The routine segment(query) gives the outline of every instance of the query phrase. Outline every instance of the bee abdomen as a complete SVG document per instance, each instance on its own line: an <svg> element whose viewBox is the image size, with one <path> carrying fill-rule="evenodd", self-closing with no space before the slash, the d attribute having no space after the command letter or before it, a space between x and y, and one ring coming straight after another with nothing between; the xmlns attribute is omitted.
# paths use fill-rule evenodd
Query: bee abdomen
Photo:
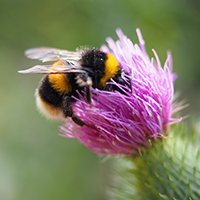
<svg viewBox="0 0 200 200"><path fill-rule="evenodd" d="M62 101L62 97L63 95L53 87L52 83L49 80L49 75L45 75L42 79L38 88L38 94L43 101L56 107L59 107L60 106Z"/></svg>
<svg viewBox="0 0 200 200"><path fill-rule="evenodd" d="M60 119L62 119L66 117L64 116L62 108L57 106L56 104L56 106L52 104L47 103L39 94L37 89L36 91L36 103L37 107L41 113L45 115L47 118L59 120Z"/></svg>

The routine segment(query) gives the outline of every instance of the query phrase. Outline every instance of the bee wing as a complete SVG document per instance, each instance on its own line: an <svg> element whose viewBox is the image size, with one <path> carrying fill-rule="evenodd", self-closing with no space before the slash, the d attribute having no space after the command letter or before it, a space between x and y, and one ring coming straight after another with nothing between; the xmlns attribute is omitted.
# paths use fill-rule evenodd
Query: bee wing
<svg viewBox="0 0 200 200"><path fill-rule="evenodd" d="M31 68L25 70L21 70L17 72L23 74L48 74L65 73L86 73L86 71L81 69L81 65L80 67L76 65L77 66L70 65L71 64L67 65L37 65Z"/></svg>
<svg viewBox="0 0 200 200"><path fill-rule="evenodd" d="M69 62L72 61L76 61L80 60L81 56L81 52L75 52L64 50L56 49L54 48L43 47L39 48L34 48L26 50L25 53L26 56L31 59L37 59L43 61L41 62L56 61L61 60L65 60Z"/></svg>

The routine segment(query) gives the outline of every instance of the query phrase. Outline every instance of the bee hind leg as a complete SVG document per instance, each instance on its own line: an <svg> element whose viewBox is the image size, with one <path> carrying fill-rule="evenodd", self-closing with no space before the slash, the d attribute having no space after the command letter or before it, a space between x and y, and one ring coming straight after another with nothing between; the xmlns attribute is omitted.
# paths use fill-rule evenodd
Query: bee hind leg
<svg viewBox="0 0 200 200"><path fill-rule="evenodd" d="M72 117L72 119L77 125L82 126L86 125L86 123L84 122L76 116L74 115L72 115L71 119Z"/></svg>
<svg viewBox="0 0 200 200"><path fill-rule="evenodd" d="M64 97L62 105L63 112L65 117L68 118L66 117L71 117L71 118L74 122L75 123L80 126L83 126L87 124L84 122L76 116L74 115L73 108L70 104L70 97L66 97L68 96Z"/></svg>

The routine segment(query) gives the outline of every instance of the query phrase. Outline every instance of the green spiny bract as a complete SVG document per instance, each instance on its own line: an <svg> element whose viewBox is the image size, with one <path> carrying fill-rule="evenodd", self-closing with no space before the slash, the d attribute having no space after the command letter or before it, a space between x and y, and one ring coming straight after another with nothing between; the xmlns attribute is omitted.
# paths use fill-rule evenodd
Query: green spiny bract
<svg viewBox="0 0 200 200"><path fill-rule="evenodd" d="M132 158L124 158L120 159L120 166L119 170L120 176L120 189L118 188L115 192L115 199L140 200L200 200L200 156L198 136L193 127L193 130L184 128L180 123L174 127L170 132L169 136L161 141L160 139L157 143L152 144L151 148L145 149L145 153L139 156Z"/></svg>

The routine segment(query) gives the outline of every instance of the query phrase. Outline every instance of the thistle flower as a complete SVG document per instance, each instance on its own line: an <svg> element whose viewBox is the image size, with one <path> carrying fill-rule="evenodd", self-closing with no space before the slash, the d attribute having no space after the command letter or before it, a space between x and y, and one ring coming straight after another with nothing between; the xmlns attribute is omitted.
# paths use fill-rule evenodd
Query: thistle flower
<svg viewBox="0 0 200 200"><path fill-rule="evenodd" d="M131 156L140 153L142 147L150 148L151 142L156 142L158 138L162 138L167 134L170 124L182 120L172 118L173 113L179 109L174 109L172 104L174 93L174 82L177 77L172 71L172 59L170 51L167 56L163 69L160 63L157 53L153 50L155 58L150 59L145 50L145 44L139 29L136 30L139 40L139 46L131 42L123 33L120 29L117 29L118 41L114 42L111 38L107 38L108 48L105 44L101 48L102 51L111 53L115 56L123 69L128 74L124 74L124 81L131 80L131 85L126 87L112 81L113 82L108 84L114 84L122 90L124 90L125 95L115 91L113 92L95 89L92 89L92 105L87 104L81 95L74 105L74 110L77 116L88 125L81 127L75 124L68 118L59 129L64 133L63 137L73 138L77 139L92 151L96 153L105 155L118 154L127 156Z"/></svg>

